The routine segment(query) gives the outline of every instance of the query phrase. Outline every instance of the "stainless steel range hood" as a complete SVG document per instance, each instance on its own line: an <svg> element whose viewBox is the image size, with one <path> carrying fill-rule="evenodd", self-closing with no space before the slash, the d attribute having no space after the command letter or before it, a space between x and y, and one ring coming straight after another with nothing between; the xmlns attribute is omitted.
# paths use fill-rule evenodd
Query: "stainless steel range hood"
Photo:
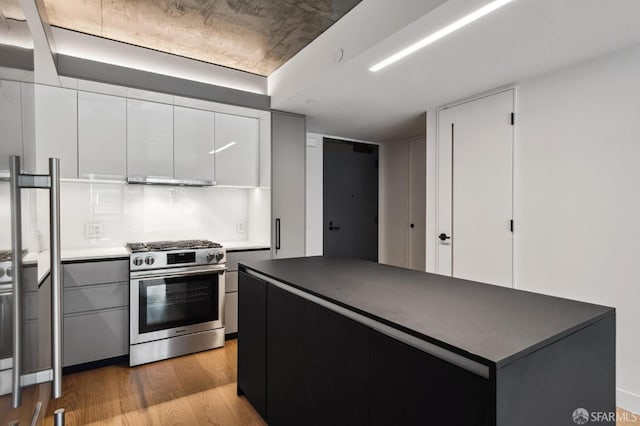
<svg viewBox="0 0 640 426"><path fill-rule="evenodd" d="M213 181L190 179L178 179L165 177L143 176L137 176L133 177L127 177L127 183L132 184L157 185L178 186L201 187L213 186L217 183Z"/></svg>

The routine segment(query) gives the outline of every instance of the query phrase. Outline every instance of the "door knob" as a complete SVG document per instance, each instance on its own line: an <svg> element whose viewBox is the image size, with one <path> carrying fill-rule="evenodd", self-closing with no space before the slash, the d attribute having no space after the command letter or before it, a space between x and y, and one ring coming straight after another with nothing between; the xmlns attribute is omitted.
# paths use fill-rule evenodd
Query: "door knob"
<svg viewBox="0 0 640 426"><path fill-rule="evenodd" d="M444 241L451 238L452 237L447 236L445 233L441 233L438 237L441 241Z"/></svg>

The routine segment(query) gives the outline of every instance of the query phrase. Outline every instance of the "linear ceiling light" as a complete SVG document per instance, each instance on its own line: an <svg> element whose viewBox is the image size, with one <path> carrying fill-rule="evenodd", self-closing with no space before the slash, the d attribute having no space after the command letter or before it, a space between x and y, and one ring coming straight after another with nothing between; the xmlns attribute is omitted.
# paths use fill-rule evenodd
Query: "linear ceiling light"
<svg viewBox="0 0 640 426"><path fill-rule="evenodd" d="M396 53L373 66L369 70L373 72L378 71L395 62L417 51L455 31L475 21L492 12L509 3L514 0L496 0L473 12L419 41Z"/></svg>
<svg viewBox="0 0 640 426"><path fill-rule="evenodd" d="M215 150L210 151L209 154L217 154L222 151L231 147L235 145L237 143L234 141L231 142Z"/></svg>

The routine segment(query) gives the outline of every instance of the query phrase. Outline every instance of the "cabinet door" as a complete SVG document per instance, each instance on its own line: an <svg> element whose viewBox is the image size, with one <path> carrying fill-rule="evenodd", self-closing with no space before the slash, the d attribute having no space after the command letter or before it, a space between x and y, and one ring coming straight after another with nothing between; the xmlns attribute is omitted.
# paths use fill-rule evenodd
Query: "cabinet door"
<svg viewBox="0 0 640 426"><path fill-rule="evenodd" d="M489 424L488 420L490 395L489 380L372 330L370 336L370 357L371 367L370 386L371 425L380 425L399 424L404 425L422 425L426 424L458 426L485 426Z"/></svg>
<svg viewBox="0 0 640 426"><path fill-rule="evenodd" d="M267 284L243 272L239 272L238 309L238 393L243 393L262 417L266 418L266 332Z"/></svg>
<svg viewBox="0 0 640 426"><path fill-rule="evenodd" d="M258 148L259 134L259 119L216 113L215 118L215 159L216 181L218 185L253 186L259 186L258 166L259 156Z"/></svg>
<svg viewBox="0 0 640 426"><path fill-rule="evenodd" d="M0 128L2 132L0 147L0 172L7 172L9 169L9 157L13 155L23 156L22 139L22 112L21 89L20 83L10 81L0 80Z"/></svg>
<svg viewBox="0 0 640 426"><path fill-rule="evenodd" d="M126 98L86 92L78 92L78 142L79 178L120 179L126 178L126 155L127 135L126 131L127 113Z"/></svg>
<svg viewBox="0 0 640 426"><path fill-rule="evenodd" d="M207 111L181 107L174 107L174 146L175 178L200 180L212 182L215 180L214 168L215 164L214 155L214 133L215 113Z"/></svg>
<svg viewBox="0 0 640 426"><path fill-rule="evenodd" d="M272 112L272 213L272 247L274 247L274 258L283 258L305 256L305 162L306 136L305 117L281 112Z"/></svg>
<svg viewBox="0 0 640 426"><path fill-rule="evenodd" d="M127 99L127 172L129 177L173 177L173 106L134 99Z"/></svg>
<svg viewBox="0 0 640 426"><path fill-rule="evenodd" d="M281 425L369 425L369 328L325 308L270 285L267 290L267 413L269 423Z"/></svg>
<svg viewBox="0 0 640 426"><path fill-rule="evenodd" d="M48 158L60 158L61 178L78 178L77 155L78 150L77 141L77 116L78 110L77 91L63 88L35 85L36 168L38 173L48 173Z"/></svg>
<svg viewBox="0 0 640 426"><path fill-rule="evenodd" d="M122 356L129 353L129 314L128 307L115 309L98 311L79 315L69 315L64 317L64 331L63 336L64 342L63 367Z"/></svg>
<svg viewBox="0 0 640 426"><path fill-rule="evenodd" d="M238 329L238 292L236 291L234 292L227 292L225 295L225 323L224 323L226 335L237 333Z"/></svg>

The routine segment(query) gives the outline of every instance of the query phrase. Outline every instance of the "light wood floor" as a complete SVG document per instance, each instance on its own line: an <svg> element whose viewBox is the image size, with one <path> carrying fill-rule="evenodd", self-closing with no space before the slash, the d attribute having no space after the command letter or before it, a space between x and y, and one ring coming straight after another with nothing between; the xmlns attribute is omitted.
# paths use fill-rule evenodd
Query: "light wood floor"
<svg viewBox="0 0 640 426"><path fill-rule="evenodd" d="M53 426L52 412L60 406L66 409L66 426L85 425L260 425L265 424L246 399L236 395L236 367L237 345L236 340L226 341L223 348L131 368L124 366L111 366L64 376L63 385L63 398L51 402L44 425Z"/></svg>
<svg viewBox="0 0 640 426"><path fill-rule="evenodd" d="M136 367L111 366L64 376L63 398L52 402L49 407L45 425L53 426L52 412L62 406L66 409L66 422L67 426L86 425L218 425L223 426L248 425L265 425L263 421L246 399L236 395L236 377L237 341L231 340L226 342L223 348ZM618 422L618 426L640 426L640 415L634 422ZM626 418L634 418L629 412ZM619 414L625 412L619 408Z"/></svg>

